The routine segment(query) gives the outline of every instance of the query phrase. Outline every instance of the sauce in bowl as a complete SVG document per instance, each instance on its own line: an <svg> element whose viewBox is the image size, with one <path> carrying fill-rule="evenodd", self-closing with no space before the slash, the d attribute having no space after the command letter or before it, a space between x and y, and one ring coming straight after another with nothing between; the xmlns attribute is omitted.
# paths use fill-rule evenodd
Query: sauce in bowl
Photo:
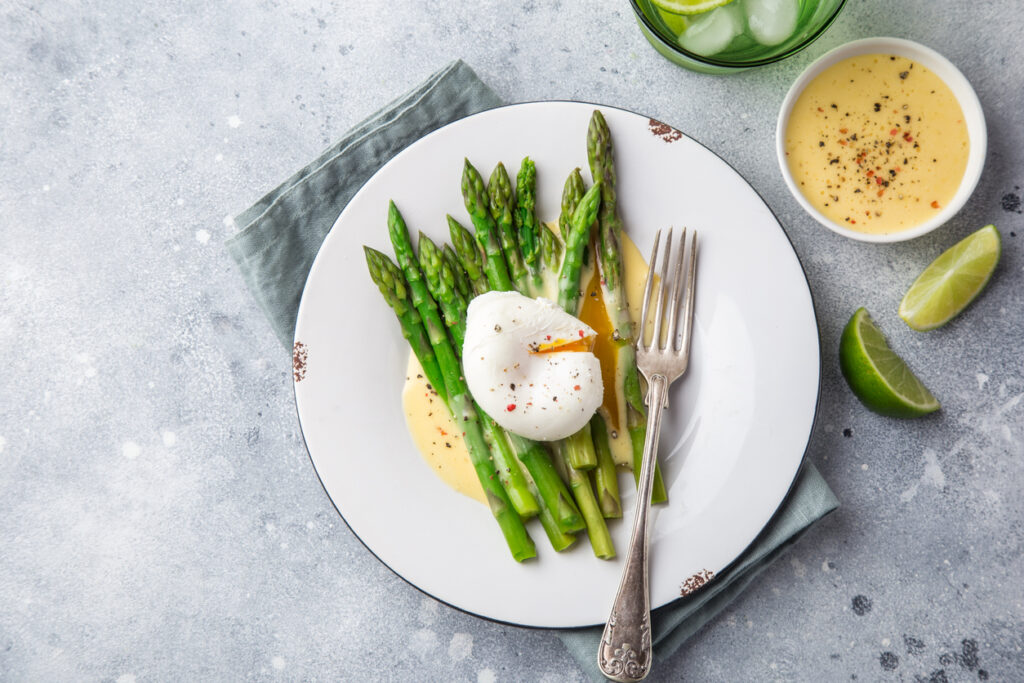
<svg viewBox="0 0 1024 683"><path fill-rule="evenodd" d="M947 83L925 66L906 57L884 54L864 54L847 58L830 66L812 79L794 103L785 132L785 154L790 174L805 199L826 218L853 231L876 234L895 233L914 228L936 216L956 196L967 167L970 145L967 125L959 102Z"/></svg>

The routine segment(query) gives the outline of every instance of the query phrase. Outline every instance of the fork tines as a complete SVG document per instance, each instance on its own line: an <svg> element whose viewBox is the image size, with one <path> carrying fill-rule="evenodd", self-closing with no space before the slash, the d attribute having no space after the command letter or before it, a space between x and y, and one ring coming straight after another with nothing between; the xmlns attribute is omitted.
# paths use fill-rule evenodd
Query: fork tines
<svg viewBox="0 0 1024 683"><path fill-rule="evenodd" d="M691 336L694 304L697 245L696 231L691 231L688 250L686 246L688 229L683 229L674 255L672 241L673 231L670 227L667 234L665 254L662 262L658 291L653 293L657 298L654 311L653 330L650 343L645 344L649 307L653 289L661 234L660 229L655 236L644 293L641 315L641 329L637 337L637 350L639 354L673 354L679 356L688 357ZM667 312L668 320L663 334L663 320ZM681 305L683 309L681 317L682 327L678 329ZM666 303L666 297L671 291L671 300ZM680 373L685 370L685 362Z"/></svg>

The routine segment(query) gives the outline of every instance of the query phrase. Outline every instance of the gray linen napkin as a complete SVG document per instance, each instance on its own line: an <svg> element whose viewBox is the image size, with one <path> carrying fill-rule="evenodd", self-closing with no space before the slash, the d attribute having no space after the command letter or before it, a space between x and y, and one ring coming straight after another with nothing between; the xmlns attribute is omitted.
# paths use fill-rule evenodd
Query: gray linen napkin
<svg viewBox="0 0 1024 683"><path fill-rule="evenodd" d="M316 159L235 219L242 230L225 244L282 343L290 349L301 294L312 263L321 244L340 212L363 183L389 159L419 138L453 120L503 104L461 59L440 70L419 86L366 119ZM656 610L651 623L656 659L666 657L718 613L812 525L837 507L839 503L813 464L805 460L791 492L769 525L737 561L701 590ZM595 680L603 680L595 664L600 627L556 632L582 668Z"/></svg>

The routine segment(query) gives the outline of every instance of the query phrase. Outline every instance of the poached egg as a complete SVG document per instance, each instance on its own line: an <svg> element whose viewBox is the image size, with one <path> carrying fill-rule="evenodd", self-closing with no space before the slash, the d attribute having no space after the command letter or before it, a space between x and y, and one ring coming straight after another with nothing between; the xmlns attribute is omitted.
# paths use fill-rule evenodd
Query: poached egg
<svg viewBox="0 0 1024 683"><path fill-rule="evenodd" d="M553 441L567 437L584 427L602 403L604 392L600 362L591 351L596 335L595 330L545 298L532 299L516 292L489 292L473 298L468 307L463 356L465 379L475 400L500 426L516 434L539 441Z"/></svg>

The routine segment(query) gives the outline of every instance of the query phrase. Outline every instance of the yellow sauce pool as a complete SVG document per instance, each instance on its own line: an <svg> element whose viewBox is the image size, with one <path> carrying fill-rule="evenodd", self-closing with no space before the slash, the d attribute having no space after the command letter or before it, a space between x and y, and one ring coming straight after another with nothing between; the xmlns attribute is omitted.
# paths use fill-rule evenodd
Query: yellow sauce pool
<svg viewBox="0 0 1024 683"><path fill-rule="evenodd" d="M811 81L795 102L785 134L785 151L790 172L808 203L834 222L855 231L878 234L898 232L920 225L944 208L957 192L967 165L969 138L962 110L950 88L931 70L907 58L882 54L851 57L828 68Z"/></svg>

